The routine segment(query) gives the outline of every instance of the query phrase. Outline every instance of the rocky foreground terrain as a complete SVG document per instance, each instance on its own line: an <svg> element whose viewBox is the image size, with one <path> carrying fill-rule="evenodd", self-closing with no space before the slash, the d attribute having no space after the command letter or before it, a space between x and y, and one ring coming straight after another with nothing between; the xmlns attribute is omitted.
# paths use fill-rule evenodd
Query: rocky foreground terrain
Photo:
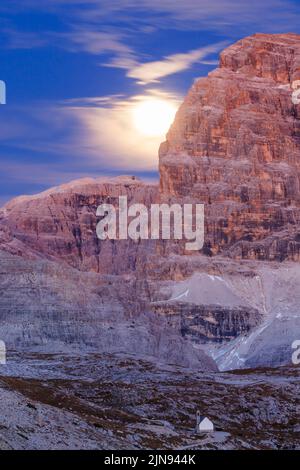
<svg viewBox="0 0 300 470"><path fill-rule="evenodd" d="M291 364L292 342L300 338L300 123L300 107L292 102L293 83L300 79L300 36L295 34L277 35L256 34L222 51L219 68L195 82L179 110L165 142L161 145L159 161L160 183L148 185L133 177L81 179L34 196L23 196L10 201L0 211L0 337L7 345L7 366L0 366L1 411L0 416L0 448L204 448L299 448L299 368ZM184 241L138 240L100 241L96 234L96 209L103 202L117 204L119 195L127 195L129 204L139 202L149 207L154 202L205 203L205 245L201 252L186 252ZM217 430L214 435L198 437L193 431L196 409L214 420Z"/></svg>
<svg viewBox="0 0 300 470"><path fill-rule="evenodd" d="M292 367L239 371L228 373L204 373L189 369L150 362L126 355L76 354L53 355L25 353L10 356L10 363L4 368L0 383L1 398L0 407L0 449L206 449L299 449L300 435L299 378L300 370ZM196 413L198 409L213 420L216 431L211 435L199 435L195 433Z"/></svg>

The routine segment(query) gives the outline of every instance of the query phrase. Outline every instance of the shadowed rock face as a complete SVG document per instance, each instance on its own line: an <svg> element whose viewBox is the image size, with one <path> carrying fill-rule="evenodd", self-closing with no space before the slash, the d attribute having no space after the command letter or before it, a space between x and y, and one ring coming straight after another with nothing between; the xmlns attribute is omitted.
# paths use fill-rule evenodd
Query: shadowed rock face
<svg viewBox="0 0 300 470"><path fill-rule="evenodd" d="M172 325L177 327L181 332L182 336L191 338L193 342L220 342L229 341L237 337L242 334L247 334L251 329L260 324L261 320L261 314L255 309L239 307L231 308L214 305L198 305L180 302L170 302L165 304L161 303L153 305L153 310L157 313L169 319Z"/></svg>
<svg viewBox="0 0 300 470"><path fill-rule="evenodd" d="M222 52L219 68L195 82L178 112L174 123L160 149L160 190L162 197L177 200L189 200L205 203L206 217L206 241L205 254L215 254L230 247L229 254L234 257L277 260L288 259L299 261L300 246L299 242L300 202L299 180L300 172L300 106L292 103L292 84L300 77L300 36L295 34L277 35L258 34L242 40Z"/></svg>

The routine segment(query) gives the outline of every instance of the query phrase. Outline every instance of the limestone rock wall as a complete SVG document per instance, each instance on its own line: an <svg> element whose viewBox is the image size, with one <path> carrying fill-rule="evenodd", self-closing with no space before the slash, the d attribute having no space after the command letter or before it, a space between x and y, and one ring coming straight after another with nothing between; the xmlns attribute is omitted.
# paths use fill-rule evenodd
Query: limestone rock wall
<svg viewBox="0 0 300 470"><path fill-rule="evenodd" d="M178 112L174 123L160 149L160 193L165 199L198 201L205 203L206 219L206 254L215 254L233 246L238 242L245 242L242 249L236 251L236 257L267 259L278 259L282 256L280 243L273 244L272 249L259 251L251 248L251 242L261 241L272 234L285 229L289 230L290 244L283 250L284 258L299 261L300 183L300 106L292 103L292 83L300 77L300 36L295 34L277 35L258 34L242 40L222 52L219 67L205 78L201 78L195 82Z"/></svg>

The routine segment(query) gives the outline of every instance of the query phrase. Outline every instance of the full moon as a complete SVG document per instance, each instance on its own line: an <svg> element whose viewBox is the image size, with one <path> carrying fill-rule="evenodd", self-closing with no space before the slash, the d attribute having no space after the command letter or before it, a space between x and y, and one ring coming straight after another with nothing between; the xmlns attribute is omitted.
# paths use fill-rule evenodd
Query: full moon
<svg viewBox="0 0 300 470"><path fill-rule="evenodd" d="M165 100L157 99L147 99L140 102L133 108L133 119L136 129L142 134L149 137L161 136L166 134L175 117L176 109L175 105Z"/></svg>

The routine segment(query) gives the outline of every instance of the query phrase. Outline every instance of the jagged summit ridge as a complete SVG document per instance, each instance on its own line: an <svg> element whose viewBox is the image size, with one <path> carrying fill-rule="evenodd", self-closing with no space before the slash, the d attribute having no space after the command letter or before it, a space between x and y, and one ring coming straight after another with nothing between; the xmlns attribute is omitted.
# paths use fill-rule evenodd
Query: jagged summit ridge
<svg viewBox="0 0 300 470"><path fill-rule="evenodd" d="M265 34L259 33L243 39L232 45L220 54L220 68L226 68L232 71L245 74L249 76L255 76L259 78L268 78L282 84L290 84L294 81L300 79L300 35L295 33L281 34Z"/></svg>

